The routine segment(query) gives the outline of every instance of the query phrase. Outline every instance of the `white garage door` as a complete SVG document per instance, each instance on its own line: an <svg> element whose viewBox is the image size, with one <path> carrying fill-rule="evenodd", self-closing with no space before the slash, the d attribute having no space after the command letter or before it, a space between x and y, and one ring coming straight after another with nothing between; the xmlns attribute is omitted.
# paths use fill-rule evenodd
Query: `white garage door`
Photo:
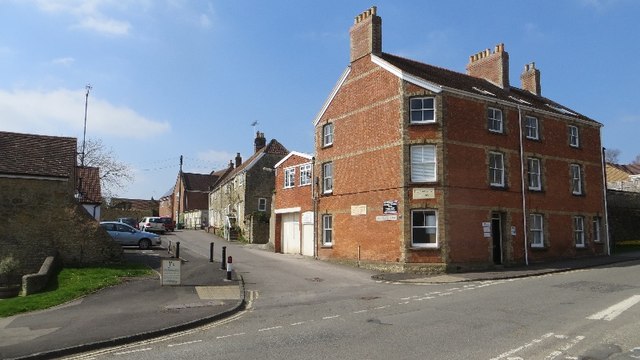
<svg viewBox="0 0 640 360"><path fill-rule="evenodd" d="M299 213L288 213L282 215L282 230L281 234L282 238L282 252L288 254L300 254L300 234L299 217Z"/></svg>

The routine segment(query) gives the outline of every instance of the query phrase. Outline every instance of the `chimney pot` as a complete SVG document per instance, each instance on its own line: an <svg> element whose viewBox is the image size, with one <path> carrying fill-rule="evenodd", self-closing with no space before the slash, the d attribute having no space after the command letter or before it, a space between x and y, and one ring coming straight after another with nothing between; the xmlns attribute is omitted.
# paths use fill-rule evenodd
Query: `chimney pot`
<svg viewBox="0 0 640 360"><path fill-rule="evenodd" d="M468 75L484 79L504 89L509 89L509 58L508 54L504 49L504 44L500 43L494 47L494 52L492 52L490 48L488 48L470 57L470 61L466 68Z"/></svg>

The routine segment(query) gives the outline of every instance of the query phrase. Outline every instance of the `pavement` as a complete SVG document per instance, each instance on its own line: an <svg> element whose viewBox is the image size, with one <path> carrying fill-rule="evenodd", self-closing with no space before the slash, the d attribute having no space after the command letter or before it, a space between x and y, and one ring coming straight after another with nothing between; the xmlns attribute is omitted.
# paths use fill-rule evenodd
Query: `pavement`
<svg viewBox="0 0 640 360"><path fill-rule="evenodd" d="M130 279L119 285L101 290L95 293L54 308L0 319L0 359L51 359L149 339L198 327L228 317L245 308L244 281L232 273L232 280L227 280L227 271L222 269L219 261L210 262L202 257L190 258L188 253L180 255L181 263L180 285L162 285L159 274L162 270L162 259L173 259L172 255L165 251L126 250L125 255L127 260L147 264L158 272L154 276ZM640 260L640 252L617 255L577 259L525 266L507 267L485 271L448 274L425 275L396 273L385 273L372 276L372 280L398 284L440 284L528 277L600 266L628 266L630 261Z"/></svg>
<svg viewBox="0 0 640 360"><path fill-rule="evenodd" d="M128 279L122 284L104 289L71 302L47 310L37 311L0 319L0 359L50 359L149 339L201 326L228 317L244 308L245 301L243 280L232 273L231 280L227 280L227 272L221 268L220 261L209 262L209 258L191 257L187 251L180 252L180 268L179 285L166 285L171 276L165 276L165 284L161 283L162 259L176 259L165 249L146 250L125 249L125 260L147 264L156 271L152 276Z"/></svg>

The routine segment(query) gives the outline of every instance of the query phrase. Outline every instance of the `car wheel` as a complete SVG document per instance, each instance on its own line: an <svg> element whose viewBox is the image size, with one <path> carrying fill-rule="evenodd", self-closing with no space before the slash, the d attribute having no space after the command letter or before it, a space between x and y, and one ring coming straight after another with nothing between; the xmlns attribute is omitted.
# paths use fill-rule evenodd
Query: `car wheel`
<svg viewBox="0 0 640 360"><path fill-rule="evenodd" d="M151 247L151 243L149 239L141 239L139 242L139 248L143 250L149 249Z"/></svg>

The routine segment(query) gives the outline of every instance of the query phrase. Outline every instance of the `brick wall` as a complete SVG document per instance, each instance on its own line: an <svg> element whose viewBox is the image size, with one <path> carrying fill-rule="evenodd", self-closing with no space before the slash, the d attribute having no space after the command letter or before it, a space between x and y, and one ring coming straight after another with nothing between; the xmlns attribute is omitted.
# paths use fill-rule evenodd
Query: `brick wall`
<svg viewBox="0 0 640 360"><path fill-rule="evenodd" d="M47 256L58 253L64 266L72 266L107 263L122 260L122 250L87 212L74 201L69 190L69 183L65 181L21 179L10 179L2 178L0 182L0 216L3 220L3 225L0 229L0 258L11 254L20 260L23 274L37 272Z"/></svg>

